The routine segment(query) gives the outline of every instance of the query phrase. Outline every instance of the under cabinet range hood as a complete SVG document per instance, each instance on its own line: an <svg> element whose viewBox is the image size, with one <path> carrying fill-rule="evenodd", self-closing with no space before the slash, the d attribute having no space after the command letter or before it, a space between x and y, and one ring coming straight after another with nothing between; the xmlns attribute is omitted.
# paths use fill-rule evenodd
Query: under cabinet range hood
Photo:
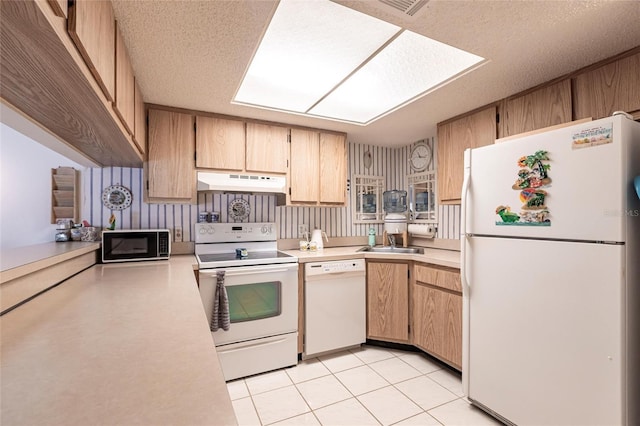
<svg viewBox="0 0 640 426"><path fill-rule="evenodd" d="M197 191L204 191L225 192L236 193L259 193L283 195L286 193L286 177L282 176L271 176L250 174L234 173L208 172L201 172L200 170L197 174Z"/></svg>

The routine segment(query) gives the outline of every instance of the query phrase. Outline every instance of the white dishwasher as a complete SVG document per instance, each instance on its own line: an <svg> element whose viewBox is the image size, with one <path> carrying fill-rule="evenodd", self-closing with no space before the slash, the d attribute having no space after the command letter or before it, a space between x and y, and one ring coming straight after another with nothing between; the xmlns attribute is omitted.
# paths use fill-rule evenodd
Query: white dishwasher
<svg viewBox="0 0 640 426"><path fill-rule="evenodd" d="M304 298L305 310L305 333L304 358L327 352L358 345L366 341L366 271L364 259L306 263L305 268L305 294Z"/></svg>

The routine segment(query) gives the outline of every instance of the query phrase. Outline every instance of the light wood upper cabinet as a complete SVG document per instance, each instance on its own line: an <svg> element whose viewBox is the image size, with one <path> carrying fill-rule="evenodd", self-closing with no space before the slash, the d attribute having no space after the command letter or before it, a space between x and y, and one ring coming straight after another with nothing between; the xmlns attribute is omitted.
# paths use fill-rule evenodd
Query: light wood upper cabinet
<svg viewBox="0 0 640 426"><path fill-rule="evenodd" d="M289 197L291 203L316 203L319 199L319 184L318 180L319 172L319 133L314 131L303 130L302 129L291 129L291 139L290 154L291 162L289 182L291 189Z"/></svg>
<svg viewBox="0 0 640 426"><path fill-rule="evenodd" d="M110 102L114 100L115 86L115 20L111 2L107 0L76 0L70 4L68 12L68 32L104 94Z"/></svg>
<svg viewBox="0 0 640 426"><path fill-rule="evenodd" d="M245 164L245 125L244 121L210 117L196 116L196 151L197 155L196 160L196 167L201 168L209 168L221 170L236 171L243 171Z"/></svg>
<svg viewBox="0 0 640 426"><path fill-rule="evenodd" d="M291 129L291 139L290 154L291 162L289 180L291 190L287 204L327 205L344 205L346 201L346 175L347 171L346 154L346 136L342 134L334 134L298 129Z"/></svg>
<svg viewBox="0 0 640 426"><path fill-rule="evenodd" d="M289 133L289 129L285 127L248 122L246 130L246 170L250 172L258 172L282 174L286 174L288 169L289 155L289 146L288 141Z"/></svg>
<svg viewBox="0 0 640 426"><path fill-rule="evenodd" d="M113 103L115 112L119 117L126 130L133 135L135 127L135 83L134 74L127 49L119 29L116 26L115 63L116 67L115 82L115 99Z"/></svg>
<svg viewBox="0 0 640 426"><path fill-rule="evenodd" d="M420 348L457 368L461 370L462 356L462 296L459 271L449 268L416 264L414 268L415 282L412 287L412 331L411 336L412 344Z"/></svg>
<svg viewBox="0 0 640 426"><path fill-rule="evenodd" d="M440 204L460 204L461 195L463 176L463 157L465 149L478 147L493 144L497 136L496 117L496 106L491 106L477 112L443 124L439 124L437 130L438 136L437 163L438 199Z"/></svg>
<svg viewBox="0 0 640 426"><path fill-rule="evenodd" d="M576 76L574 80L574 105L575 119L588 118L598 119L609 116L616 111L634 112L640 110L640 51L634 55L622 58L616 61Z"/></svg>
<svg viewBox="0 0 640 426"><path fill-rule="evenodd" d="M320 182L320 203L346 204L346 182L347 164L346 139L344 135L320 133L320 173L318 181Z"/></svg>
<svg viewBox="0 0 640 426"><path fill-rule="evenodd" d="M406 343L409 339L409 304L408 265L404 263L367 262L367 338Z"/></svg>
<svg viewBox="0 0 640 426"><path fill-rule="evenodd" d="M507 98L505 116L506 123L504 128L505 132L504 137L531 131L572 121L571 82L568 78L555 84L544 87L527 94L513 98Z"/></svg>
<svg viewBox="0 0 640 426"><path fill-rule="evenodd" d="M192 115L160 110L149 109L148 157L147 166L148 199L152 201L175 202L187 203L195 201L196 192L195 188L196 178L193 158L195 145L194 119Z"/></svg>
<svg viewBox="0 0 640 426"><path fill-rule="evenodd" d="M134 85L134 141L143 155L146 151L146 133L147 123L145 110L144 99L137 80L135 80Z"/></svg>

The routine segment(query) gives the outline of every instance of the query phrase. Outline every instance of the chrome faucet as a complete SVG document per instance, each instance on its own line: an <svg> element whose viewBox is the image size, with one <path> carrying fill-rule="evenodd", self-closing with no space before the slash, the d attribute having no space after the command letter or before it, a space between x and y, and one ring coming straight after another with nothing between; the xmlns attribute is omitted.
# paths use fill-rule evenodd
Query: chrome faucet
<svg viewBox="0 0 640 426"><path fill-rule="evenodd" d="M391 247L394 248L396 247L396 240L394 235L392 234L388 234L388 239Z"/></svg>

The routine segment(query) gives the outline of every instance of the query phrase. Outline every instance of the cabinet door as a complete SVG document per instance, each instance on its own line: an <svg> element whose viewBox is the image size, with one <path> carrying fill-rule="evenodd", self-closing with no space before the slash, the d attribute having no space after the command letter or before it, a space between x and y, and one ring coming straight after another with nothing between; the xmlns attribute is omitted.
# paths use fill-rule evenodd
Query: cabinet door
<svg viewBox="0 0 640 426"><path fill-rule="evenodd" d="M567 79L550 86L544 87L528 94L514 98L506 100L505 136L509 136L538 129L572 121L571 84L571 80Z"/></svg>
<svg viewBox="0 0 640 426"><path fill-rule="evenodd" d="M193 121L193 116L179 113L160 110L149 110L148 161L147 165L148 173L148 197L152 198L172 200L183 202L195 199L195 171L193 159L195 139Z"/></svg>
<svg viewBox="0 0 640 426"><path fill-rule="evenodd" d="M340 204L344 204L346 200L346 171L347 167L346 162L346 139L344 135L320 133L320 170L319 181L321 182L319 203Z"/></svg>
<svg viewBox="0 0 640 426"><path fill-rule="evenodd" d="M48 2L55 14L55 15L60 17L67 18L68 12L68 5L66 0L48 0Z"/></svg>
<svg viewBox="0 0 640 426"><path fill-rule="evenodd" d="M116 60L115 91L114 110L119 117L127 132L133 135L135 128L135 83L133 70L127 50L119 29L116 28Z"/></svg>
<svg viewBox="0 0 640 426"><path fill-rule="evenodd" d="M491 106L475 113L447 123L438 125L438 144L437 148L438 156L438 199L441 204L459 204L461 199L461 193L463 177L463 155L465 149L478 147L493 144L497 135L496 118L496 106Z"/></svg>
<svg viewBox="0 0 640 426"><path fill-rule="evenodd" d="M242 121L208 117L196 116L196 153L197 151L196 164L197 167L218 169L223 170L243 171L245 164L245 123Z"/></svg>
<svg viewBox="0 0 640 426"><path fill-rule="evenodd" d="M415 284L413 288L412 325L412 344L438 357L459 369L461 368L462 352L462 295L419 284Z"/></svg>
<svg viewBox="0 0 640 426"><path fill-rule="evenodd" d="M109 101L114 101L115 83L115 20L111 2L107 0L77 0L70 3L68 12L69 16L67 21L69 34L98 84Z"/></svg>
<svg viewBox="0 0 640 426"><path fill-rule="evenodd" d="M621 111L632 112L640 110L640 52L634 55L623 58L611 63L579 75L574 79L574 101L575 119L588 118L598 119L609 116L615 111Z"/></svg>
<svg viewBox="0 0 640 426"><path fill-rule="evenodd" d="M137 81L135 81L134 88L134 106L135 104L134 113L134 141L143 154L146 152L146 125L147 127L145 109L143 96Z"/></svg>
<svg viewBox="0 0 640 426"><path fill-rule="evenodd" d="M367 262L367 338L404 342L408 342L409 335L408 284L408 265L401 263L389 263Z"/></svg>
<svg viewBox="0 0 640 426"><path fill-rule="evenodd" d="M291 137L290 156L291 160L290 175L290 202L295 203L317 203L319 196L319 188L321 183L318 179L319 173L319 135L317 132L298 129L291 129Z"/></svg>
<svg viewBox="0 0 640 426"><path fill-rule="evenodd" d="M289 160L289 147L288 142L289 128L269 125L247 122L246 141L246 171L286 174Z"/></svg>

